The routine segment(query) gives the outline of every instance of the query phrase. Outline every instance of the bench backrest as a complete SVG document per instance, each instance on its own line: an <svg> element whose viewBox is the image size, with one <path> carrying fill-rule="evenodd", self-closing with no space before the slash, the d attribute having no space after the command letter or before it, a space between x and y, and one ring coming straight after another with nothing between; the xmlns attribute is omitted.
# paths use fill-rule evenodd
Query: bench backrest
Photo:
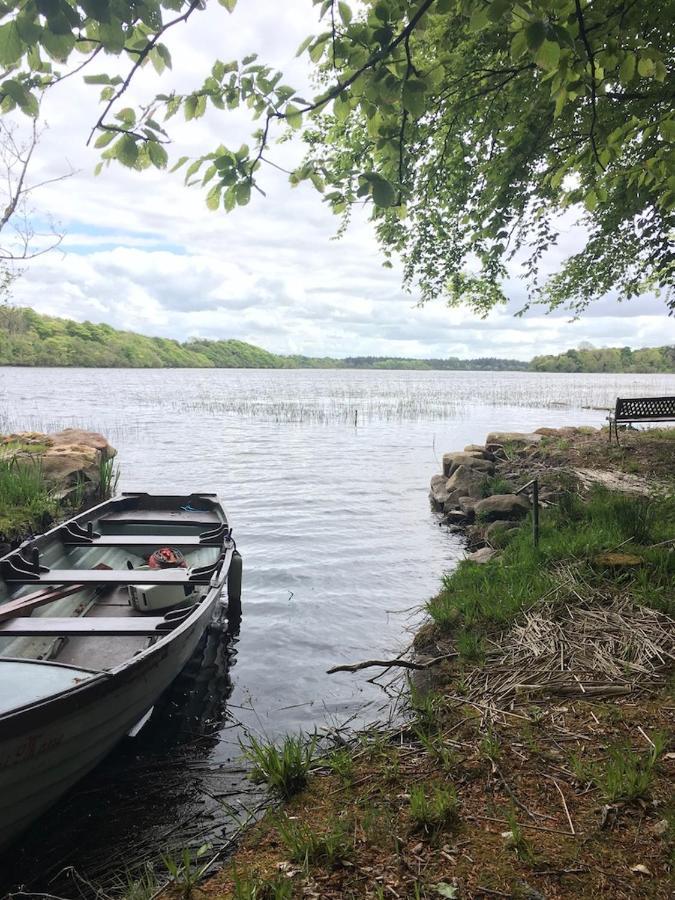
<svg viewBox="0 0 675 900"><path fill-rule="evenodd" d="M665 397L628 398L618 398L616 403L615 416L615 421L664 420L675 420L675 396Z"/></svg>

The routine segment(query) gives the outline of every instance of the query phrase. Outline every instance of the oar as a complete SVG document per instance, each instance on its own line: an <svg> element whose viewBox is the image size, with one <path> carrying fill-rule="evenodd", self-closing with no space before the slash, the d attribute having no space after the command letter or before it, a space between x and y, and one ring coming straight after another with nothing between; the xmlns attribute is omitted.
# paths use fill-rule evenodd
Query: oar
<svg viewBox="0 0 675 900"><path fill-rule="evenodd" d="M86 589L88 585L81 583L77 583L54 589L44 590L27 595L0 605L0 623L12 618L29 610L35 609L59 599L65 598ZM111 567L104 563L96 564L95 569L110 569Z"/></svg>

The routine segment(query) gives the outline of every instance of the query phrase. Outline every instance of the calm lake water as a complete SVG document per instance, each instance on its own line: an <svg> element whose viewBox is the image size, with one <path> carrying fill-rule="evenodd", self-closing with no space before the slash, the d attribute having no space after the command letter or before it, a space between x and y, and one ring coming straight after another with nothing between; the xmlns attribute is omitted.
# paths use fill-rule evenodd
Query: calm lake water
<svg viewBox="0 0 675 900"><path fill-rule="evenodd" d="M242 623L215 624L199 652L139 738L128 741L34 827L17 850L1 861L3 886L23 882L32 890L77 897L91 893L79 875L109 884L111 868L121 872L156 853L157 843L178 848L206 837L218 844L261 798L243 779L238 743L243 727L265 736L387 717L387 695L366 680L374 673L326 675L330 665L400 652L408 644L422 604L435 592L443 571L452 568L463 553L460 541L441 528L428 503L428 486L444 452L482 441L489 430L529 430L541 426L602 425L617 396L674 394L675 377L507 373L358 371L0 369L0 430L52 430L75 425L103 432L118 450L121 489L174 493L201 490L217 491L228 509L245 566Z"/></svg>

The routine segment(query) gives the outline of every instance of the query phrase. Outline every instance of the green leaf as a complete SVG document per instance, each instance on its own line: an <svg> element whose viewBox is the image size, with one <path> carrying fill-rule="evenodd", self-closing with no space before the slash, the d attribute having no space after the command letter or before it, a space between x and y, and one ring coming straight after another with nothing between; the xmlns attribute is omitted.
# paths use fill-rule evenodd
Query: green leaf
<svg viewBox="0 0 675 900"><path fill-rule="evenodd" d="M641 77L651 77L655 74L656 68L655 63L652 59L642 56L637 63L637 68L638 72Z"/></svg>
<svg viewBox="0 0 675 900"><path fill-rule="evenodd" d="M598 197L595 191L591 191L584 197L584 204L587 210L592 212L596 208L598 204Z"/></svg>
<svg viewBox="0 0 675 900"><path fill-rule="evenodd" d="M319 62L324 52L327 42L327 37L322 39L318 40L310 47L309 54L311 61L315 63Z"/></svg>
<svg viewBox="0 0 675 900"><path fill-rule="evenodd" d="M290 103L286 105L284 112L285 117L290 127L297 130L302 127L302 114L299 109Z"/></svg>
<svg viewBox="0 0 675 900"><path fill-rule="evenodd" d="M188 161L189 156L181 156L173 166L170 171L173 172L177 171L180 168Z"/></svg>
<svg viewBox="0 0 675 900"><path fill-rule="evenodd" d="M425 99L425 84L421 81L412 79L405 82L402 89L402 102L404 107L409 113L415 117L419 117L424 113L426 108Z"/></svg>
<svg viewBox="0 0 675 900"><path fill-rule="evenodd" d="M100 25L99 34L103 47L111 53L121 53L124 48L124 30L121 22L115 19L109 23L105 22Z"/></svg>
<svg viewBox="0 0 675 900"><path fill-rule="evenodd" d="M299 46L296 52L296 57L301 56L307 49L314 39L314 35L310 35L305 38Z"/></svg>
<svg viewBox="0 0 675 900"><path fill-rule="evenodd" d="M546 34L546 27L542 21L533 21L524 28L528 48L533 51L537 50L545 40Z"/></svg>
<svg viewBox="0 0 675 900"><path fill-rule="evenodd" d="M11 66L17 62L23 55L25 48L23 43L20 37L16 22L10 22L0 27L0 65L7 67Z"/></svg>
<svg viewBox="0 0 675 900"><path fill-rule="evenodd" d="M511 42L510 51L511 58L513 61L517 61L527 49L527 40L525 31L524 29L517 31Z"/></svg>
<svg viewBox="0 0 675 900"><path fill-rule="evenodd" d="M497 21L512 7L512 0L493 0L487 12L488 16L491 21Z"/></svg>
<svg viewBox="0 0 675 900"><path fill-rule="evenodd" d="M636 54L630 51L627 51L621 64L619 72L619 78L622 85L628 85L634 77L636 69Z"/></svg>
<svg viewBox="0 0 675 900"><path fill-rule="evenodd" d="M470 18L469 25L469 29L472 31L479 31L489 24L489 21L487 8L481 5L475 8Z"/></svg>
<svg viewBox="0 0 675 900"><path fill-rule="evenodd" d="M116 133L111 131L105 131L95 140L94 147L98 149L105 147L112 142L112 140L116 137Z"/></svg>
<svg viewBox="0 0 675 900"><path fill-rule="evenodd" d="M127 167L133 167L137 160L138 156L138 149L135 139L130 135L123 135L114 147L115 152L115 156L121 163Z"/></svg>
<svg viewBox="0 0 675 900"><path fill-rule="evenodd" d="M219 2L229 13L233 12L236 6L237 0L219 0Z"/></svg>
<svg viewBox="0 0 675 900"><path fill-rule="evenodd" d="M338 10L343 23L347 25L351 22L353 14L351 9L348 3L342 0L338 0Z"/></svg>
<svg viewBox="0 0 675 900"><path fill-rule="evenodd" d="M220 200L222 188L222 184L218 183L209 190L206 199L206 204L209 209L213 211L217 210L220 204Z"/></svg>
<svg viewBox="0 0 675 900"><path fill-rule="evenodd" d="M247 181L245 182L241 182L236 185L235 192L236 200L238 205L243 206L247 205L250 201L251 189L251 184Z"/></svg>
<svg viewBox="0 0 675 900"><path fill-rule="evenodd" d="M147 145L148 149L148 153L151 161L154 166L159 169L165 169L168 162L168 155L164 147L159 143L155 141L149 141Z"/></svg>
<svg viewBox="0 0 675 900"><path fill-rule="evenodd" d="M394 186L380 175L372 179L371 193L376 206L384 208L395 206L397 202L397 195Z"/></svg>
<svg viewBox="0 0 675 900"><path fill-rule="evenodd" d="M88 84L97 85L107 85L111 83L111 79L109 75L101 74L99 75L88 75L83 78L84 82Z"/></svg>
<svg viewBox="0 0 675 900"><path fill-rule="evenodd" d="M560 46L556 43L548 40L544 40L536 54L535 61L538 66L546 70L553 70L558 66L560 58Z"/></svg>
<svg viewBox="0 0 675 900"><path fill-rule="evenodd" d="M39 108L37 100L25 87L24 85L14 79L8 79L2 83L1 89L3 94L11 97L23 112L33 117L37 117L39 113Z"/></svg>

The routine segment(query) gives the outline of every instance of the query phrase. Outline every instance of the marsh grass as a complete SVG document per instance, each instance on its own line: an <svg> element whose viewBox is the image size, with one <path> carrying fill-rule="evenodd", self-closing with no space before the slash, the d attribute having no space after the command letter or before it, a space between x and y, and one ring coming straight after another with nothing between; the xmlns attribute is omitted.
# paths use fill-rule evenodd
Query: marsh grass
<svg viewBox="0 0 675 900"><path fill-rule="evenodd" d="M189 900L198 884L205 874L209 866L207 856L211 848L210 844L204 844L194 851L186 847L177 857L173 854L165 854L162 858L173 884L179 892L179 896L185 900Z"/></svg>
<svg viewBox="0 0 675 900"><path fill-rule="evenodd" d="M280 815L275 823L278 833L292 860L303 865L307 870L312 864L322 863L332 868L353 854L353 842L348 824L337 820L329 829L319 832L304 822L293 819L286 815Z"/></svg>
<svg viewBox="0 0 675 900"><path fill-rule="evenodd" d="M666 735L657 733L652 736L653 745L646 752L638 753L628 744L616 744L609 747L607 761L589 763L577 756L571 757L571 769L580 781L589 782L599 789L604 799L611 803L621 801L629 802L648 797L656 765L667 745Z"/></svg>
<svg viewBox="0 0 675 900"><path fill-rule="evenodd" d="M120 477L120 470L113 457L106 457L99 451L99 485L98 490L100 499L105 500L111 498L116 493Z"/></svg>
<svg viewBox="0 0 675 900"><path fill-rule="evenodd" d="M512 807L506 815L509 828L509 845L515 852L519 860L526 863L533 864L535 860L534 850L531 843L526 837L523 829L518 823L515 810Z"/></svg>
<svg viewBox="0 0 675 900"><path fill-rule="evenodd" d="M28 530L40 526L45 516L53 516L56 511L57 505L50 486L46 480L39 460L0 459L0 533L10 537Z"/></svg>
<svg viewBox="0 0 675 900"><path fill-rule="evenodd" d="M293 893L292 882L285 876L281 875L270 880L263 879L252 873L241 877L234 867L232 874L233 882L232 900L291 900Z"/></svg>
<svg viewBox="0 0 675 900"><path fill-rule="evenodd" d="M353 777L354 763L352 755L350 751L344 748L334 750L325 758L324 762L329 770L347 784L351 783Z"/></svg>
<svg viewBox="0 0 675 900"><path fill-rule="evenodd" d="M623 496L597 488L586 503L566 495L558 507L542 511L539 547L533 546L528 519L513 535L500 557L480 566L469 562L461 562L454 572L444 576L440 593L427 603L427 608L433 620L442 628L453 629L458 625L475 632L510 623L521 611L561 586L554 572L556 562L574 562L591 582L599 576L594 575L593 558L602 552L622 547L641 556L646 564L643 570L619 571L612 575L602 574L602 579L615 578L623 588L637 585L637 600L666 612L672 602L672 579L675 572L675 559L666 546L653 546L671 538L675 527L675 499L671 497L644 498Z"/></svg>
<svg viewBox="0 0 675 900"><path fill-rule="evenodd" d="M453 788L436 785L428 790L422 785L417 785L411 789L409 803L411 819L415 828L431 836L437 836L442 829L456 829L459 824L459 807L457 795Z"/></svg>
<svg viewBox="0 0 675 900"><path fill-rule="evenodd" d="M485 498L497 494L503 494L512 493L514 489L513 483L499 475L493 476L488 475L483 478L479 485L480 497Z"/></svg>
<svg viewBox="0 0 675 900"><path fill-rule="evenodd" d="M251 734L248 745L242 744L242 750L245 758L253 764L250 776L255 783L265 783L272 790L284 799L288 799L306 786L309 773L314 764L317 745L317 735L312 736L308 741L303 735L287 735L279 747L274 742L261 741Z"/></svg>

